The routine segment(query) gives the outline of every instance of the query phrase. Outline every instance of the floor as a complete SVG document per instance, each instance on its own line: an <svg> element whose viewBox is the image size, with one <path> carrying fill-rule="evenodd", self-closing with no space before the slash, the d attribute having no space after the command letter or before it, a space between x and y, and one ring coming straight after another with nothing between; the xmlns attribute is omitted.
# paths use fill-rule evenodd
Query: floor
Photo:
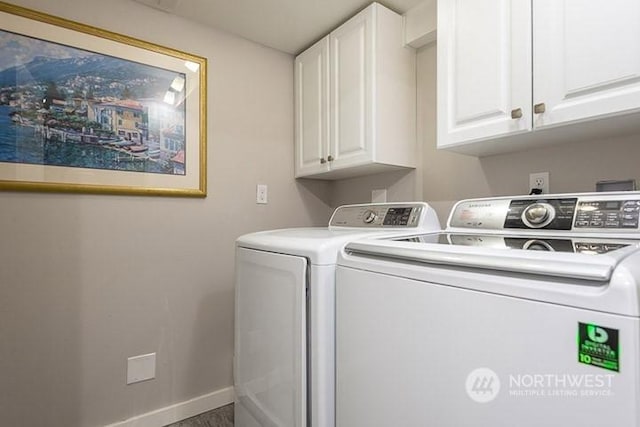
<svg viewBox="0 0 640 427"><path fill-rule="evenodd" d="M176 423L172 424L166 427L233 427L234 423L234 416L233 403L222 407Z"/></svg>

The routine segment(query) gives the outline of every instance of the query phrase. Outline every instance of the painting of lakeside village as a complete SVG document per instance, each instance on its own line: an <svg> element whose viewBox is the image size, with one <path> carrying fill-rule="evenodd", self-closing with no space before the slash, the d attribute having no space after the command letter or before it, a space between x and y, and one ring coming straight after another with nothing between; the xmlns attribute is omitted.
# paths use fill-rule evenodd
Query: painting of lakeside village
<svg viewBox="0 0 640 427"><path fill-rule="evenodd" d="M185 175L185 75L180 73L0 30L0 162L16 163L180 175Z"/></svg>

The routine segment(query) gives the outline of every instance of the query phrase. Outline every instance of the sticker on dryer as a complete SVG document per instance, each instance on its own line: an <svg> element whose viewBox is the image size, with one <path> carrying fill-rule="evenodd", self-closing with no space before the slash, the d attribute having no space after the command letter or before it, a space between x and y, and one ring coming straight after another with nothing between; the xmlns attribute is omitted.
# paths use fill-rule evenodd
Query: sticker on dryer
<svg viewBox="0 0 640 427"><path fill-rule="evenodd" d="M619 330L592 324L579 323L578 338L578 350L579 362L612 371L619 372Z"/></svg>

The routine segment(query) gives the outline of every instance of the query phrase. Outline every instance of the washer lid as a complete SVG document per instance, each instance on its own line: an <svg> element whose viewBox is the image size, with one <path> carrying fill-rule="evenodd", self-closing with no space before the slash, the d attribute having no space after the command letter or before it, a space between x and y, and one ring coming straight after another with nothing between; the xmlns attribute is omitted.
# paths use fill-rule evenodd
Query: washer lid
<svg viewBox="0 0 640 427"><path fill-rule="evenodd" d="M433 233L402 238L377 240L362 240L348 244L345 249L348 254L444 266L550 276L599 282L606 282L610 280L613 270L626 257L640 248L640 240L581 238L536 238L531 236L466 234L458 233Z"/></svg>

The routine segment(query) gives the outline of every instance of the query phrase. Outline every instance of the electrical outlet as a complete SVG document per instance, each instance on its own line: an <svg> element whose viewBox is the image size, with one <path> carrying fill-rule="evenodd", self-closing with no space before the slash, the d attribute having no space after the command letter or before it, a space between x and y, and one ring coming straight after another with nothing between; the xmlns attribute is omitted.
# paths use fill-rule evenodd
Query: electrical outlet
<svg viewBox="0 0 640 427"><path fill-rule="evenodd" d="M259 204L267 204L268 202L268 188L266 184L258 184L256 188L256 203Z"/></svg>
<svg viewBox="0 0 640 427"><path fill-rule="evenodd" d="M387 189L380 189L378 190L372 190L371 201L373 203L382 203L387 202Z"/></svg>
<svg viewBox="0 0 640 427"><path fill-rule="evenodd" d="M156 363L156 353L151 353L149 354L141 355L128 358L127 363L127 384L131 384L156 378L155 377Z"/></svg>
<svg viewBox="0 0 640 427"><path fill-rule="evenodd" d="M531 173L529 176L529 192L533 189L540 189L542 194L548 194L550 191L549 172L538 172L536 173Z"/></svg>

